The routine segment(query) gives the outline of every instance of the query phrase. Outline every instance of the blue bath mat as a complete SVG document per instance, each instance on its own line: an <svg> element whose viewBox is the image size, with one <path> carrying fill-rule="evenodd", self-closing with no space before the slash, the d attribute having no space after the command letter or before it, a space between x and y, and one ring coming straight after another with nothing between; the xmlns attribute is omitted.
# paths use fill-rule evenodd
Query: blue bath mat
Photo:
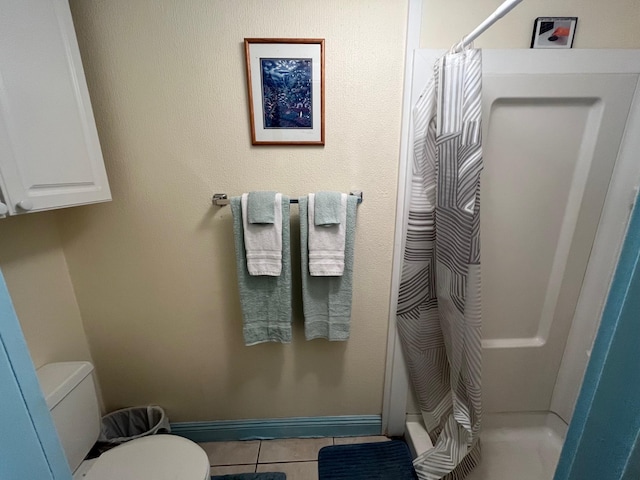
<svg viewBox="0 0 640 480"><path fill-rule="evenodd" d="M217 476L212 476L210 480L286 480L286 474L279 472L266 472L264 473L251 473L233 474Z"/></svg>
<svg viewBox="0 0 640 480"><path fill-rule="evenodd" d="M319 480L414 480L418 478L413 467L411 454L406 444L401 441L390 441L386 442L331 446L325 447L320 450L318 457Z"/></svg>

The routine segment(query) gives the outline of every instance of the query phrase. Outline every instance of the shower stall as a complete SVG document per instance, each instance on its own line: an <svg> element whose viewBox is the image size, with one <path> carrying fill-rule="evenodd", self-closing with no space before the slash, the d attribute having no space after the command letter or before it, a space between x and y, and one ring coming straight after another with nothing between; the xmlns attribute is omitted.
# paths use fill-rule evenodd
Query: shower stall
<svg viewBox="0 0 640 480"><path fill-rule="evenodd" d="M481 464L468 478L475 480L551 480L572 414L623 239L640 174L634 152L640 151L640 140L629 134L640 123L640 95L636 92L640 75L640 54L631 50L483 50L483 135L484 167L481 192L482 336L482 375L483 419ZM383 422L390 435L404 432L415 455L431 446L406 374L402 352L393 326L389 335L386 390ZM402 260L403 237L412 157L411 109L430 79L434 62L444 51L412 49L409 41L399 191L393 291L396 295ZM392 299L391 324L395 322L396 299Z"/></svg>

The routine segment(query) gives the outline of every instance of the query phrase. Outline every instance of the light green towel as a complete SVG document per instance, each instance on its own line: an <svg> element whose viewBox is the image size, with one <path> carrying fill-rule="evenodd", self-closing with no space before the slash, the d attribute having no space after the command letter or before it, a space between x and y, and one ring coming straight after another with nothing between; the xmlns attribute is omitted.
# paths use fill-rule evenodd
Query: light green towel
<svg viewBox="0 0 640 480"><path fill-rule="evenodd" d="M343 275L331 277L313 276L309 275L308 260L308 197L299 197L300 227L303 306L305 321L305 336L307 340L323 338L333 341L343 341L349 339L352 298L352 287L357 201L357 197L349 195L347 201L345 252L345 263Z"/></svg>
<svg viewBox="0 0 640 480"><path fill-rule="evenodd" d="M290 206L289 197L282 195L282 271L280 276L251 276L247 269L242 222L241 197L231 197L231 206L233 217L237 272L243 320L243 330L245 345L252 345L265 342L272 342L291 343L291 269L290 246Z"/></svg>
<svg viewBox="0 0 640 480"><path fill-rule="evenodd" d="M275 216L274 207L276 192L268 191L255 191L248 194L248 223L255 224L273 224L275 220Z"/></svg>
<svg viewBox="0 0 640 480"><path fill-rule="evenodd" d="M314 214L314 222L316 226L335 225L340 224L342 215L341 216L342 204L341 199L342 195L341 192L322 191L315 193Z"/></svg>

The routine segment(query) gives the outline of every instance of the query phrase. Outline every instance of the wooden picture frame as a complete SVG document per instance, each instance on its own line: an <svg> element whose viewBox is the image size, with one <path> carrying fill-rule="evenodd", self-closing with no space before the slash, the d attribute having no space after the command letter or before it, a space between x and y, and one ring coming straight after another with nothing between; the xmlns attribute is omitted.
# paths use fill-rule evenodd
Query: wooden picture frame
<svg viewBox="0 0 640 480"><path fill-rule="evenodd" d="M324 145L325 98L324 87L324 39L244 38L248 95L252 142L253 145Z"/></svg>

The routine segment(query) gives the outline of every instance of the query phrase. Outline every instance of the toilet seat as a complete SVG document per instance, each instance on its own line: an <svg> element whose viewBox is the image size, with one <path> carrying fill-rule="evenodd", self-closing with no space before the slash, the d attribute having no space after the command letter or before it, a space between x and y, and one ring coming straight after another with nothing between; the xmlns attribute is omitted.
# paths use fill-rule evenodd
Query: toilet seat
<svg viewBox="0 0 640 480"><path fill-rule="evenodd" d="M85 480L138 480L143 479L166 480L210 480L209 460L204 450L195 443L182 437L171 435L155 435L141 438L125 443L106 452L99 457L85 476Z"/></svg>

